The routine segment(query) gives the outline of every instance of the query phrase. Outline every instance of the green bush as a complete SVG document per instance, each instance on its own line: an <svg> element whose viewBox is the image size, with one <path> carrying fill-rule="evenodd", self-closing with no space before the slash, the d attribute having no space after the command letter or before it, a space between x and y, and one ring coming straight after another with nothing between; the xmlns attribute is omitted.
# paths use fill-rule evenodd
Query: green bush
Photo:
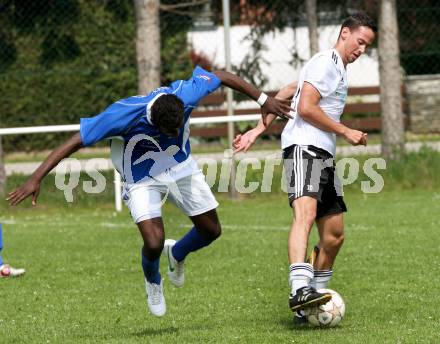
<svg viewBox="0 0 440 344"><path fill-rule="evenodd" d="M79 7L75 13L64 11L57 14L62 18L76 17L65 24L57 23L49 25L47 17L51 17L51 12L43 15L45 28L40 29L39 22L35 22L32 30L21 30L14 41L17 52L16 60L4 72L0 80L0 89L2 89L2 101L0 105L0 122L2 127L15 127L80 123L78 119L99 113L110 103L120 98L135 94L137 90L134 37L135 28L133 20L121 20L100 2L79 1ZM66 138L65 134L46 134L27 136L9 136L4 138L4 148L7 152L19 150L36 150L52 148ZM69 36L63 36L63 31L69 31Z"/></svg>
<svg viewBox="0 0 440 344"><path fill-rule="evenodd" d="M80 118L96 115L116 100L137 94L137 77L135 35L135 17L133 1L126 0L87 1L83 0L73 0L51 3L34 2L30 0L22 0L6 4L0 17L0 88L2 92L2 101L0 105L0 127L20 127L79 123ZM173 80L188 77L192 68L189 51L186 45L186 32L192 23L189 16L179 15L161 12L161 16L166 16L166 20L161 21L162 39L162 65L166 66L162 72L162 83L167 84ZM71 134L55 134L22 135L5 136L3 143L5 152L20 151L30 151L53 148Z"/></svg>

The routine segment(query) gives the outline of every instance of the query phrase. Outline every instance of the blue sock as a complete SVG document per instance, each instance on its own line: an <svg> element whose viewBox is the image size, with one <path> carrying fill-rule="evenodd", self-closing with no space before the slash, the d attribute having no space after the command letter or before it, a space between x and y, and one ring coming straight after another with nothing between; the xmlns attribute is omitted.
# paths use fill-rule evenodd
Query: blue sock
<svg viewBox="0 0 440 344"><path fill-rule="evenodd" d="M0 224L0 253L1 253L3 246L2 230L2 224ZM3 265L3 260L0 254L0 266Z"/></svg>
<svg viewBox="0 0 440 344"><path fill-rule="evenodd" d="M142 262L142 266L144 274L148 282L158 284L160 284L161 280L161 277L159 269L160 258L155 259L157 260L152 261L148 260L143 254L141 250Z"/></svg>
<svg viewBox="0 0 440 344"><path fill-rule="evenodd" d="M208 240L202 237L194 226L187 234L178 241L175 244L172 249L172 253L175 259L179 262L183 261L188 254L209 245L213 240Z"/></svg>

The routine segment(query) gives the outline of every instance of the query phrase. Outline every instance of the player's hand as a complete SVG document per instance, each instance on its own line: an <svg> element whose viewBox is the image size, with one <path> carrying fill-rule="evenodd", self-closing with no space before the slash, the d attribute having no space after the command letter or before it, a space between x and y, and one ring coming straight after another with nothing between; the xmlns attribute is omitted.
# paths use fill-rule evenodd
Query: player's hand
<svg viewBox="0 0 440 344"><path fill-rule="evenodd" d="M21 186L15 190L9 193L7 200L11 206L15 206L21 202L29 196L32 195L32 205L36 205L40 190L40 182L34 180L30 178Z"/></svg>
<svg viewBox="0 0 440 344"><path fill-rule="evenodd" d="M365 146L367 145L367 141L368 137L367 139L368 134L367 133L363 133L363 136L361 140L360 144Z"/></svg>
<svg viewBox="0 0 440 344"><path fill-rule="evenodd" d="M345 133L344 136L345 140L349 143L355 146L359 145L363 145L366 146L367 144L367 133L363 133L362 131L352 129L348 129Z"/></svg>
<svg viewBox="0 0 440 344"><path fill-rule="evenodd" d="M261 108L262 118L263 124L266 125L266 118L268 114L273 114L281 118L294 118L290 115L290 111L294 109L291 108L291 100L274 98L269 96L264 104Z"/></svg>
<svg viewBox="0 0 440 344"><path fill-rule="evenodd" d="M243 134L240 134L236 136L233 142L234 154L235 154L241 151L247 152L249 149L255 142L259 135L255 129L252 129Z"/></svg>

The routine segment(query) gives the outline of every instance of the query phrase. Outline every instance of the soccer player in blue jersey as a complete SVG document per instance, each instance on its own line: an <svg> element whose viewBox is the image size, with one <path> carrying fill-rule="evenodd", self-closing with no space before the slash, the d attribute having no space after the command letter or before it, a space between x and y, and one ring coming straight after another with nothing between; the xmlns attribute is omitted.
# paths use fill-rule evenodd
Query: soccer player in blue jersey
<svg viewBox="0 0 440 344"><path fill-rule="evenodd" d="M203 175L191 155L189 136L189 118L192 111L204 97L223 85L245 94L259 103L263 115L272 114L289 117L290 101L269 97L234 74L223 71L209 72L196 66L190 79L174 81L170 86L158 88L145 96L135 96L120 100L111 105L99 115L91 118L82 118L80 122L80 131L52 152L23 185L10 193L8 199L11 205L16 205L32 194L32 203L36 204L40 189L41 180L64 158L81 148L105 139L111 139L112 161L124 180L123 198L131 213L133 220L137 225L144 242L141 254L142 267L144 271L148 306L152 314L162 317L166 311L162 280L159 268L159 260L162 250L168 259L168 273L171 283L180 288L184 282L183 264L187 255L208 245L220 236L221 228L215 209L218 205ZM161 215L161 208L164 198L169 198L190 218L194 225L179 241L164 240L164 227Z"/></svg>
<svg viewBox="0 0 440 344"><path fill-rule="evenodd" d="M4 263L3 258L2 260L1 252L3 248L2 224L0 224L0 278L17 277L21 276L25 273L25 269L19 268L14 268L9 265Z"/></svg>

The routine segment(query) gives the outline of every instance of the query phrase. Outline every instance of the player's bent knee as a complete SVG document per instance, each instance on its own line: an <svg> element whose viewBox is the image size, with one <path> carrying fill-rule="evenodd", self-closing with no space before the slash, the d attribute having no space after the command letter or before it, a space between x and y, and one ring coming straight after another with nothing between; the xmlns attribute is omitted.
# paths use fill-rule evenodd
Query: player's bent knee
<svg viewBox="0 0 440 344"><path fill-rule="evenodd" d="M220 237L222 231L220 223L217 223L217 224L210 226L211 227L207 230L207 234L209 238L209 240L213 241Z"/></svg>
<svg viewBox="0 0 440 344"><path fill-rule="evenodd" d="M341 233L340 235L336 235L332 236L331 237L326 239L323 244L323 248L327 251L339 250L342 246L345 238L343 234Z"/></svg>
<svg viewBox="0 0 440 344"><path fill-rule="evenodd" d="M219 223L218 222L216 230L214 234L215 236L214 240L220 237L222 232L221 224Z"/></svg>
<svg viewBox="0 0 440 344"><path fill-rule="evenodd" d="M154 260L160 256L162 252L164 244L164 240L154 240L152 241L144 242L143 252L145 256L146 257L151 260Z"/></svg>
<svg viewBox="0 0 440 344"><path fill-rule="evenodd" d="M335 248L339 248L343 245L345 238L343 234L340 235L335 237L334 240L334 244Z"/></svg>
<svg viewBox="0 0 440 344"><path fill-rule="evenodd" d="M202 228L201 227L197 227L200 232L205 239L211 242L217 239L221 234L221 227L220 223L213 223L211 224Z"/></svg>

